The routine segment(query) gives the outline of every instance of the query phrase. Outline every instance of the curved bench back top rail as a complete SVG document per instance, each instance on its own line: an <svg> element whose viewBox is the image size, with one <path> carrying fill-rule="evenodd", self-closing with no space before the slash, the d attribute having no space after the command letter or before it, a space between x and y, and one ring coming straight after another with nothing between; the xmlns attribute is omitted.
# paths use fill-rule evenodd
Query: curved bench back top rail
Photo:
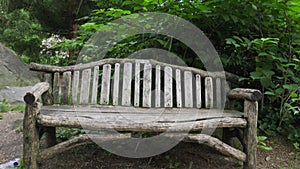
<svg viewBox="0 0 300 169"><path fill-rule="evenodd" d="M225 71L223 72L219 71L211 72L206 71L192 67L188 67L184 66L170 64L162 62L157 61L152 59L147 60L145 59L137 59L107 58L109 59L104 59L97 61L83 64L79 64L70 66L62 66L64 67L56 66L46 65L34 63L30 63L29 68L30 66L30 70L47 72L50 73L60 72L73 71L86 69L91 68L97 66L101 67L106 64L110 64L112 65L118 63L122 64L127 63L144 63L142 64L148 63L154 66L158 65L163 66L168 66L172 68L173 69L178 69L182 71L189 71L195 74L199 74L202 77L207 77L209 76L214 78L218 77L222 78L224 74L222 73L225 73L226 78L229 82L237 84L240 82L238 81L240 77L231 73Z"/></svg>

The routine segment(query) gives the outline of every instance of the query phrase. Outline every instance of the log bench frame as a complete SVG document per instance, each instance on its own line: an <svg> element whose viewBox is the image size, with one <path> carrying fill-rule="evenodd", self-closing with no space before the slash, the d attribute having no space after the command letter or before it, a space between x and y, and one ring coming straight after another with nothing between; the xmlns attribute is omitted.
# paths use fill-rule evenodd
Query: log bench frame
<svg viewBox="0 0 300 169"><path fill-rule="evenodd" d="M60 67L30 63L30 69L36 71L43 72L43 81L35 85L24 97L26 104L26 108L24 116L23 145L23 151L24 165L26 169L37 169L42 161L53 157L57 154L77 146L85 144L92 144L94 139L108 140L129 138L131 134L123 135L119 137L108 136L104 138L100 138L96 135L80 135L74 138L61 143L57 144L55 135L56 131L55 127L71 127L80 128L81 123L78 123L70 117L61 120L53 115L54 110L62 112L62 116L65 111L72 112L68 107L73 102L78 102L84 105L94 105L94 109L106 111L112 113L107 115L113 117L113 112L122 110L128 112L132 116L132 112L139 113L144 112L144 110L155 112L159 107L168 108L172 114L172 110L183 110L188 113L181 117L191 120L189 117L193 110L200 109L202 113L194 123L192 130L195 131L202 129L205 124L218 124L218 127L223 128L223 141L208 135L202 134L189 134L184 137L183 141L205 144L217 150L223 154L234 158L244 162L244 169L256 169L257 126L258 102L262 96L261 91L254 89L245 89L241 88L231 89L227 88L227 82L237 83L238 77L232 74L225 72L226 80L218 78L221 72L216 72L210 73L196 68L173 65L151 60L119 59L104 59L99 61L80 65ZM165 71L173 71L174 77L163 76L164 80L176 77L176 81L170 84L176 87L176 94L169 96L165 95L164 105L160 105L161 100L156 97L151 104L151 97L148 91L143 89L151 89L152 81L161 82L158 78L151 80L151 71L147 72L149 65L155 70L156 77L163 77L156 72L161 72L165 67ZM138 82L142 80L139 76L133 77L129 77L129 81L135 83L133 91L140 91L142 92L135 92L138 96L130 100L132 94L122 91L122 96L115 88L122 88L115 83L111 84L106 84L102 82L106 79L111 79L114 74L113 80L106 80L106 82L115 81L119 82L119 75L124 72L123 82L123 89L126 88L126 76L126 72L139 72L143 63L145 69L143 75L144 84L142 85ZM113 127L119 131L137 131L162 132L169 128L169 123L151 123L148 125L138 125L121 122L119 125ZM229 114L224 113L222 116L205 113L205 109L212 109L221 105L225 98ZM244 99L244 112L239 112L232 109L229 105L231 99ZM243 146L243 152L229 145L230 136L234 134L238 137ZM85 92L82 86L80 90L73 88L81 83L83 87L87 81L92 90ZM103 69L101 90L98 90L98 71ZM40 141L42 136L45 137L45 148L41 148ZM165 93L169 90L172 94L172 86L170 91L166 82L163 87ZM185 131L184 125L188 123L182 122L182 128L176 128L176 131ZM194 94L190 88L189 82L193 82L194 88ZM195 94L198 89L202 91L205 89L204 97L201 93ZM211 103L212 97L216 97L217 103ZM182 91L177 85L184 82ZM217 92L215 95L208 93L209 90ZM168 120L172 118L166 113L165 118ZM217 89L221 89L226 83L226 91ZM166 97L176 98L168 102ZM217 96L222 92L224 92L225 97ZM97 128L106 128L105 123ZM193 74L196 80L189 79ZM143 90L139 88L137 90L136 86L142 86ZM113 95L112 104L109 95ZM219 79L212 83L213 78ZM203 83L200 78L206 78ZM201 89L201 83L206 85ZM144 113L150 118L151 114ZM205 100L201 104L201 97ZM89 93L91 94L87 96L83 93ZM83 105L82 109L83 113L85 108ZM233 132L228 129L234 128ZM90 78L92 74L97 75ZM120 67L124 69L122 73ZM42 100L43 105L39 102ZM150 83L150 87L146 85ZM110 90L112 94L108 94ZM191 100L190 97L195 98ZM180 77L181 74L184 78Z"/></svg>

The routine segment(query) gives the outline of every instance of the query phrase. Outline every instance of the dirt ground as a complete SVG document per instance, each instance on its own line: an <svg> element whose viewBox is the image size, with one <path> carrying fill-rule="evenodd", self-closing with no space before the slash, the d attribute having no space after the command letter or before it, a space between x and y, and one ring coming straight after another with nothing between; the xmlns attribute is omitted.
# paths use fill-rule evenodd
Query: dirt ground
<svg viewBox="0 0 300 169"><path fill-rule="evenodd" d="M149 158L137 159L132 159L118 156L110 153L102 149L96 145L88 145L77 147L58 155L53 159L44 161L40 167L44 169L125 169L170 169L174 168L185 169L238 169L242 168L241 163L231 158L222 155L210 148L202 145L191 143L181 143L169 151L160 155ZM300 169L300 153L295 150L290 142L280 135L276 137L270 138L265 142L274 148L270 151L258 149L258 169ZM3 118L0 122L0 163L3 163L12 159L22 156L22 133L18 132L23 117L23 113L13 112L9 112L7 113L1 113Z"/></svg>

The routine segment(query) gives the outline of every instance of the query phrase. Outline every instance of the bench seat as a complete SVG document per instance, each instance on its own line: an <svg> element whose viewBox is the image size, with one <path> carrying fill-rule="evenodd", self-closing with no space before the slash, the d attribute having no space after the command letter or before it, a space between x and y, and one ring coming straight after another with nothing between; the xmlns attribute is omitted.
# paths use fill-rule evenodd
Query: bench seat
<svg viewBox="0 0 300 169"><path fill-rule="evenodd" d="M185 108L140 108L132 107L110 106L92 105L94 106L70 106L67 105L63 106L43 106L37 116L37 123L50 127L53 126L82 128L91 130L106 129L114 129L120 131L138 131L153 132L151 131L162 132L168 130L183 131L205 129L209 123L209 127L218 127L222 128L229 127L239 127L243 128L246 127L247 121L243 117L243 113L235 110L225 110L223 114L219 109L207 109Z"/></svg>

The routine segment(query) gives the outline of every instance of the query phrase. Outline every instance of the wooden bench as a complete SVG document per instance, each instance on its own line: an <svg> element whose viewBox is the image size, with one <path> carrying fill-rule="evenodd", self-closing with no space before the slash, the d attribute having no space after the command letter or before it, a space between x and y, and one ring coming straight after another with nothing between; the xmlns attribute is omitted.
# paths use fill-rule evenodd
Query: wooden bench
<svg viewBox="0 0 300 169"><path fill-rule="evenodd" d="M256 153L257 139L256 132L257 124L258 102L262 96L260 90L236 88L231 90L228 86L229 81L237 81L237 76L227 73L225 78L221 76L221 72L208 72L194 68L168 64L152 60L126 59L104 59L99 61L80 65L61 67L30 63L30 69L36 71L43 72L42 82L35 85L24 97L26 108L24 119L24 150L23 155L25 168L36 169L43 160L51 158L56 154L80 145L92 143L92 139L100 139L109 141L113 139L123 139L131 136L127 134L122 134L118 137L109 136L100 138L96 135L81 135L61 143L56 144L55 127L83 128L89 130L112 129L121 133L142 132L156 132L160 133L169 130L176 133L187 132L182 141L203 143L219 151L223 154L237 159L244 162L244 169L256 169ZM207 126L223 128L223 139L218 139L209 135L202 134L201 130ZM240 112L229 106L232 99L244 99L244 111ZM229 145L229 139L234 135L239 138L243 146L243 151ZM45 137L44 148L40 145L41 136ZM129 118L118 118L119 113ZM226 110L222 110L226 101ZM96 113L101 113L101 117ZM147 122L143 123L145 118ZM38 102L42 101L43 105Z"/></svg>

